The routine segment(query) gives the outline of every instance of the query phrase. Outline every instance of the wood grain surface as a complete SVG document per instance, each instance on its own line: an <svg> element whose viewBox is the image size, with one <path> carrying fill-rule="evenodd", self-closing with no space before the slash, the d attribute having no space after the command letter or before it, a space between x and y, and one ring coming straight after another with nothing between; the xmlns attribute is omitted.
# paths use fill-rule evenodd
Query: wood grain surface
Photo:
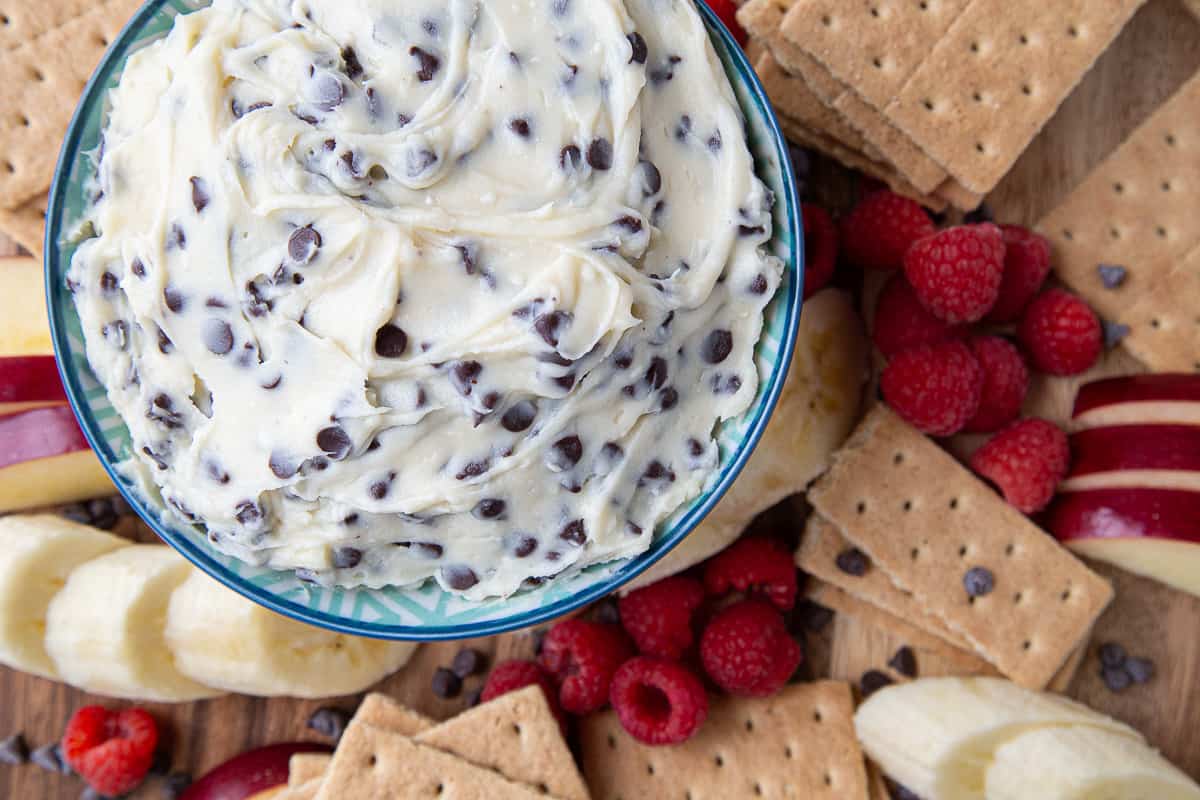
<svg viewBox="0 0 1200 800"><path fill-rule="evenodd" d="M1200 67L1200 25L1179 0L1150 0L989 199L988 206L1000 221L1030 224L1050 209L1168 95ZM1093 642L1119 641L1133 654L1154 658L1159 673L1152 683L1115 696L1100 682L1094 646L1071 689L1071 694L1140 728L1164 752L1195 777L1200 778L1200 748L1195 739L1200 726L1200 601L1104 566L1117 588L1117 600L1099 623ZM357 697L322 702L232 697L180 706L150 705L169 730L175 767L197 774L252 746L297 739L321 740L304 726L310 713L324 704L353 709ZM33 747L57 740L71 711L88 702L107 702L58 684L0 668L0 738L21 731ZM892 653L898 643L851 621L841 620L810 639L810 672L856 672ZM406 668L377 688L436 718L450 717L463 706L464 699L440 700L429 689L433 670L448 663L463 644L424 645ZM76 778L53 775L34 766L0 767L0 798L36 800L78 797L83 785ZM809 198L835 209L845 208L859 192L860 180L817 158L807 183ZM530 656L535 638L526 632L468 643L496 659ZM786 508L769 522L799 530L801 512ZM164 797L160 783L149 782L135 798ZM17 254L18 248L0 236L0 255ZM464 694L480 682L477 677L468 681Z"/></svg>

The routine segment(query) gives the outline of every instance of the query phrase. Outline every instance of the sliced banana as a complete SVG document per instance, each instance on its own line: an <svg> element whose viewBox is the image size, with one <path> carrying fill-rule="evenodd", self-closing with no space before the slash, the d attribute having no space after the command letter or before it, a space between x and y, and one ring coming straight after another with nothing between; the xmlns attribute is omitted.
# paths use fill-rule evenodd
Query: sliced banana
<svg viewBox="0 0 1200 800"><path fill-rule="evenodd" d="M17 669L43 677L57 679L59 674L44 645L47 611L52 599L64 586L70 573L81 564L129 544L126 540L93 528L51 515L13 515L0 518L0 662Z"/></svg>
<svg viewBox="0 0 1200 800"><path fill-rule="evenodd" d="M119 549L83 564L71 573L64 588L50 603L46 628L46 648L64 681L100 695L166 702L184 702L222 694L187 677L178 670L163 637L166 610L171 594L193 571L190 565L172 550L164 546L136 545Z"/></svg>
<svg viewBox="0 0 1200 800"><path fill-rule="evenodd" d="M883 768L885 773L925 800L983 800L986 771L997 748L1017 736L1037 728L1074 725L1100 728L1137 742L1141 737L1132 728L1061 696L1025 690L1005 680L990 678L929 678L879 690L861 705L855 716L855 729L866 753Z"/></svg>
<svg viewBox="0 0 1200 800"><path fill-rule="evenodd" d="M405 665L416 645L353 637L309 626L271 612L233 592L196 570L171 597L166 626L166 643L173 653L179 670L194 680L229 691L260 696L323 697L358 693Z"/></svg>
<svg viewBox="0 0 1200 800"><path fill-rule="evenodd" d="M1028 732L997 748L993 762L986 772L986 797L990 800L1028 800L1035 797L1039 800L1200 800L1200 787L1146 744L1100 728L1067 727L1063 728L1044 728Z"/></svg>

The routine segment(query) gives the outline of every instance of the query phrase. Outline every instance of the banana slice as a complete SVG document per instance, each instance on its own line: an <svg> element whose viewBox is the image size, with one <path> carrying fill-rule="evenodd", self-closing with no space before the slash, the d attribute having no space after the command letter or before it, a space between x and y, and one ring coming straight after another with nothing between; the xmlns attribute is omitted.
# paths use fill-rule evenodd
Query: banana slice
<svg viewBox="0 0 1200 800"><path fill-rule="evenodd" d="M986 797L990 800L1026 800L1035 797L1041 800L1200 800L1200 787L1151 748L1126 736L1095 728L1040 728L1024 734L998 748L993 762L986 774Z"/></svg>
<svg viewBox="0 0 1200 800"><path fill-rule="evenodd" d="M46 647L63 680L75 686L102 695L165 702L180 702L216 696L222 693L193 681L178 670L163 638L165 615L170 596L192 571L191 565L169 548L152 545L136 545L120 549L83 564L71 573L64 588L50 604L46 628Z"/></svg>
<svg viewBox="0 0 1200 800"><path fill-rule="evenodd" d="M180 671L195 680L233 692L262 696L286 696L307 698L335 696L360 692L405 665L416 645L347 636L300 623L267 610L229 590L196 570L172 596L167 616L166 639Z"/></svg>
<svg viewBox="0 0 1200 800"><path fill-rule="evenodd" d="M984 800L985 776L997 748L1020 734L1043 727L1088 726L1102 729L1136 742L1141 738L1132 728L1060 696L1029 691L1004 680L989 678L930 678L890 687L875 693L859 707L855 717L855 729L866 753L884 769L885 773L925 800Z"/></svg>
<svg viewBox="0 0 1200 800"><path fill-rule="evenodd" d="M27 516L12 515L0 518L0 663L45 678L58 679L58 672L45 647L46 615L52 599L63 588L69 574L79 565L111 551L128 546L129 542L94 528L49 515Z"/></svg>

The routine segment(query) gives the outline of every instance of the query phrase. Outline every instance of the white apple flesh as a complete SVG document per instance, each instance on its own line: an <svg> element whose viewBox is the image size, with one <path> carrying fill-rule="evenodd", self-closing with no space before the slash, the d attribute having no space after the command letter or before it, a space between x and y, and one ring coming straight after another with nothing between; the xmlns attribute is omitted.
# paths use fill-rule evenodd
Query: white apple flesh
<svg viewBox="0 0 1200 800"><path fill-rule="evenodd" d="M59 405L0 416L0 512L39 507L101 497L115 493L115 489L79 428L70 407Z"/></svg>
<svg viewBox="0 0 1200 800"><path fill-rule="evenodd" d="M1096 381L1082 386L1077 395L1073 413L1073 428L1077 430L1105 427L1147 424L1171 424L1200 426L1200 374L1165 373L1161 374L1127 376Z"/></svg>

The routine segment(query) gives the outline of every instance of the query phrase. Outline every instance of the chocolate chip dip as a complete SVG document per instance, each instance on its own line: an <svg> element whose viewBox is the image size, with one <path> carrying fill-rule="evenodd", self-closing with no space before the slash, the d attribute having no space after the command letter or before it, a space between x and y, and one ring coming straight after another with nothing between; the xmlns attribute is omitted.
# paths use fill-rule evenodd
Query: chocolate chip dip
<svg viewBox="0 0 1200 800"><path fill-rule="evenodd" d="M783 266L762 249L771 235L770 194L755 176L738 107L692 0L218 0L210 8L178 18L169 36L132 56L110 101L87 232L68 273L93 367L132 435L135 456L128 465L182 519L203 529L216 547L251 563L295 571L305 580L348 586L408 585L431 579L471 600L501 595L649 548L655 526L705 487L718 466L715 426L747 409L759 385L753 351Z"/></svg>

